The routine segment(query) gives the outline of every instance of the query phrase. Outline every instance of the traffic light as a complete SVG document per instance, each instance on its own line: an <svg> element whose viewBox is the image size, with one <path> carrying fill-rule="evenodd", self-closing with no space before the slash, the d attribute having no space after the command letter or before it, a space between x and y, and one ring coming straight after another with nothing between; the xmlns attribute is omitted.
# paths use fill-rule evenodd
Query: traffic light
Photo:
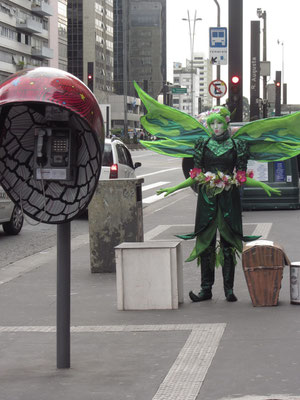
<svg viewBox="0 0 300 400"><path fill-rule="evenodd" d="M235 122L239 122L243 120L243 92L242 88L243 78L243 1L239 0L228 0L228 17L229 39L229 43L228 54L229 58L228 71L228 87L229 91L228 98L228 106L232 114L231 117L231 121Z"/></svg>
<svg viewBox="0 0 300 400"><path fill-rule="evenodd" d="M241 77L237 74L235 74L230 77L229 90L229 96L228 103L229 109L234 116L239 111L243 112L242 111L243 100L242 93L242 82ZM241 120L240 116L236 121L241 121Z"/></svg>
<svg viewBox="0 0 300 400"><path fill-rule="evenodd" d="M275 116L280 116L281 114L281 71L276 71L275 87Z"/></svg>
<svg viewBox="0 0 300 400"><path fill-rule="evenodd" d="M87 85L89 89L93 92L94 88L94 63L92 62L88 62L87 65Z"/></svg>

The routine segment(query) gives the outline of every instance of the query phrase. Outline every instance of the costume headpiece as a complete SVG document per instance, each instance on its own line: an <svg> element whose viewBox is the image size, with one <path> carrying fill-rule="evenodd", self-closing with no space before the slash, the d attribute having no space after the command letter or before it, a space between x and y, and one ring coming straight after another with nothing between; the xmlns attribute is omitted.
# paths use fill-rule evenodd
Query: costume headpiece
<svg viewBox="0 0 300 400"><path fill-rule="evenodd" d="M214 114L218 115L224 119L224 123L228 124L230 121L230 111L226 108L222 106L217 106L208 111L204 112L197 116L197 120L206 128L208 128L207 121L208 118Z"/></svg>

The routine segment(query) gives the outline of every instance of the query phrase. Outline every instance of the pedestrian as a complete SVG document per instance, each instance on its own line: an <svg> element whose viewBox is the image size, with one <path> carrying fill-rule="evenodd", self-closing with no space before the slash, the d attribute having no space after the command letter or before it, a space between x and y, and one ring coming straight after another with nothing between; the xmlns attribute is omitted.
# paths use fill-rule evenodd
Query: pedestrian
<svg viewBox="0 0 300 400"><path fill-rule="evenodd" d="M211 113L207 119L207 127L213 133L210 138L200 138L196 143L194 153L194 162L195 168L190 171L190 178L175 187L158 190L158 194L165 193L166 196L178 190L198 183L198 199L194 232L187 235L179 235L183 239L196 239L196 245L187 261L192 261L196 259L201 266L201 290L197 296L191 291L189 295L192 301L197 302L212 299L212 288L215 278L215 267L216 261L222 265L224 290L227 301L232 302L238 300L233 292L236 258L236 252L242 252L242 242L258 239L258 237L243 236L242 227L242 217L239 188L243 184L261 187L270 195L272 193L279 194L278 190L251 178L252 173L247 173L247 162L249 158L249 150L246 142L230 138L228 127L230 112L224 108L220 108L218 112ZM216 239L217 229L220 234L220 242L216 250Z"/></svg>

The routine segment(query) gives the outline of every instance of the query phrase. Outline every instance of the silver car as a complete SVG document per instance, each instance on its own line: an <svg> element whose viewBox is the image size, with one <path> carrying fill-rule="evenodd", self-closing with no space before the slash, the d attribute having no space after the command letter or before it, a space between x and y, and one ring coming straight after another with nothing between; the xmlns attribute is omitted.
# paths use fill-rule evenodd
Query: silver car
<svg viewBox="0 0 300 400"><path fill-rule="evenodd" d="M24 217L22 211L19 206L15 205L10 199L0 185L0 224L2 224L3 229L6 234L11 235L17 235L21 230L23 225Z"/></svg>

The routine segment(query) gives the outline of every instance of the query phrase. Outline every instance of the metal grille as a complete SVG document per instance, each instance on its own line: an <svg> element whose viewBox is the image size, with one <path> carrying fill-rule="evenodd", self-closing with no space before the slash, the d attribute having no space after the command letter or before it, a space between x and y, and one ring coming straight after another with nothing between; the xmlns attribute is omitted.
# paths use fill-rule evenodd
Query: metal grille
<svg viewBox="0 0 300 400"><path fill-rule="evenodd" d="M75 114L70 114L69 124L73 133L77 136L78 150L76 162L76 172L73 181L51 181L35 180L33 176L34 158L34 135L35 129L44 127L47 122L44 116L39 111L39 105L28 104L14 105L9 109L2 127L0 153L0 183L13 201L21 206L25 214L38 221L51 224L63 223L72 219L79 213L85 209L92 197L97 184L101 170L101 157L100 146L95 133L91 130L86 122Z"/></svg>

